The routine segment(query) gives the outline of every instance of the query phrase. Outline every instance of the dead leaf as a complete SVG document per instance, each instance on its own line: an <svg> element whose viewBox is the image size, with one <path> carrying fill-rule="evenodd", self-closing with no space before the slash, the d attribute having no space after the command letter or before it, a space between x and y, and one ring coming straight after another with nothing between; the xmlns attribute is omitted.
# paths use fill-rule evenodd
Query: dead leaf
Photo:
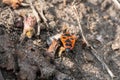
<svg viewBox="0 0 120 80"><path fill-rule="evenodd" d="M46 56L48 56L52 58L54 58L56 49L57 49L59 45L58 46L58 41L55 39L54 39L48 49L46 53Z"/></svg>
<svg viewBox="0 0 120 80"><path fill-rule="evenodd" d="M48 51L49 53L54 52L54 51L57 46L58 42L54 39L48 49Z"/></svg>
<svg viewBox="0 0 120 80"><path fill-rule="evenodd" d="M10 6L14 9L18 8L23 1L24 0L3 0L2 2Z"/></svg>

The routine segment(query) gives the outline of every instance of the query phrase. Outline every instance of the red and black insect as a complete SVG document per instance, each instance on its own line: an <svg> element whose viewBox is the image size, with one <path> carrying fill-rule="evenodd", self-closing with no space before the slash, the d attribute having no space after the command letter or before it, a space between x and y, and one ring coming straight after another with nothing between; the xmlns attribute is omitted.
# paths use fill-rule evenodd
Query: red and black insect
<svg viewBox="0 0 120 80"><path fill-rule="evenodd" d="M69 34L71 33L67 32L63 34L62 34L60 38L61 41L63 46L64 47L66 52L70 52L74 47L76 40L76 36L73 34Z"/></svg>

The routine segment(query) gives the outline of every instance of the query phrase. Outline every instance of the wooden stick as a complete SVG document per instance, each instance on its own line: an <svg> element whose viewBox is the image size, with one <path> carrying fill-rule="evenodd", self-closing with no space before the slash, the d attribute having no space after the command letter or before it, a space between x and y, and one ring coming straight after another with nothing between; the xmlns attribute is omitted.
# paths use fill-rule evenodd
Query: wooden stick
<svg viewBox="0 0 120 80"><path fill-rule="evenodd" d="M98 53L88 42L85 37L81 26L78 12L75 5L74 4L72 8L75 13L78 24L80 31L84 41L86 42L87 46L91 48L93 52L92 52L95 57L101 62L103 67L105 67L105 68L109 74L112 79L116 76L112 73L112 72L104 61L97 55Z"/></svg>
<svg viewBox="0 0 120 80"><path fill-rule="evenodd" d="M37 31L38 29L37 34L38 35L40 35L40 27L41 29L40 24L40 18L38 13L36 9L33 5L31 0L29 0L30 6L33 12L33 13L37 20L38 26Z"/></svg>
<svg viewBox="0 0 120 80"><path fill-rule="evenodd" d="M120 9L120 3L116 0L112 0L118 9Z"/></svg>

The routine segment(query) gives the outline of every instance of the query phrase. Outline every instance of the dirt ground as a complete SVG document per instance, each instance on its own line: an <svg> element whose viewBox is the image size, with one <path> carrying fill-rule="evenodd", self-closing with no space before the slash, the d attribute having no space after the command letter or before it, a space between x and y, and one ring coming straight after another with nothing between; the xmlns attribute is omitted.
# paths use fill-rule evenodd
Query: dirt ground
<svg viewBox="0 0 120 80"><path fill-rule="evenodd" d="M14 22L18 19L17 18L16 14L24 13L27 14L31 13L32 15L32 11L30 7L18 7L20 8L14 10L7 5L4 5L0 0L0 71L1 69L0 77L2 75L4 79L3 80L112 80L110 76L103 65L99 62L88 47L83 47L82 44L82 38L80 33L78 29L77 30L78 24L74 12L71 7L73 2L73 0L66 0L66 6L63 5L63 0L45 0L43 9L45 17L46 17L49 27L46 27L46 26L42 19L41 20L40 22L41 28L40 36L35 36L30 39L26 38L22 44L21 44L19 40L22 33L22 31L23 27L16 27L16 23ZM75 0L75 4L77 9L79 13L82 29L83 27L84 34L88 42L95 48L98 53L97 55L101 57L103 60L108 66L115 76L114 80L120 80L120 25L120 10L116 7L112 1L113 0ZM61 32L61 28L64 24L68 25L72 30L70 31L76 32L78 37L79 36L75 45L75 47L73 50L74 54L69 54L67 55L71 55L75 58L73 58L66 56L61 62L59 58L54 60L54 64L44 56L44 54L49 47L47 44L47 40L49 37ZM40 11L40 5L39 0L35 0L34 5L38 11L39 13ZM2 76L0 79L1 80L2 80ZM26 1L28 4L27 0Z"/></svg>

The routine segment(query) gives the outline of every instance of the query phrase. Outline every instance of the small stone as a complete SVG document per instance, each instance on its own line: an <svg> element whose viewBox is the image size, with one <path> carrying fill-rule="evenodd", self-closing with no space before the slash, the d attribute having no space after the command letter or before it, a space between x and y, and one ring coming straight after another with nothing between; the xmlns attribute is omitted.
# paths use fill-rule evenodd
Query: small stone
<svg viewBox="0 0 120 80"><path fill-rule="evenodd" d="M96 37L96 41L97 40L102 43L104 42L103 36L101 35L97 35Z"/></svg>
<svg viewBox="0 0 120 80"><path fill-rule="evenodd" d="M55 21L52 21L48 24L53 28L57 25L56 24Z"/></svg>
<svg viewBox="0 0 120 80"><path fill-rule="evenodd" d="M119 49L119 44L117 43L113 43L115 44L111 44L113 45L111 46L113 50L115 50Z"/></svg>
<svg viewBox="0 0 120 80"><path fill-rule="evenodd" d="M48 14L45 14L46 18L50 21L54 20L55 17L54 17L54 15L51 15L55 13L51 11L51 13ZM51 13L53 13L51 14Z"/></svg>
<svg viewBox="0 0 120 80"><path fill-rule="evenodd" d="M83 53L84 55L84 57L85 61L89 62L93 62L94 61L94 57L89 53L85 53L87 52Z"/></svg>
<svg viewBox="0 0 120 80"><path fill-rule="evenodd" d="M91 54L87 54L87 60L91 62L93 62L94 58Z"/></svg>
<svg viewBox="0 0 120 80"><path fill-rule="evenodd" d="M107 20L109 17L108 15L104 15L103 18Z"/></svg>
<svg viewBox="0 0 120 80"><path fill-rule="evenodd" d="M34 45L41 46L42 44L41 40L39 38L38 40L34 40L33 43Z"/></svg>

